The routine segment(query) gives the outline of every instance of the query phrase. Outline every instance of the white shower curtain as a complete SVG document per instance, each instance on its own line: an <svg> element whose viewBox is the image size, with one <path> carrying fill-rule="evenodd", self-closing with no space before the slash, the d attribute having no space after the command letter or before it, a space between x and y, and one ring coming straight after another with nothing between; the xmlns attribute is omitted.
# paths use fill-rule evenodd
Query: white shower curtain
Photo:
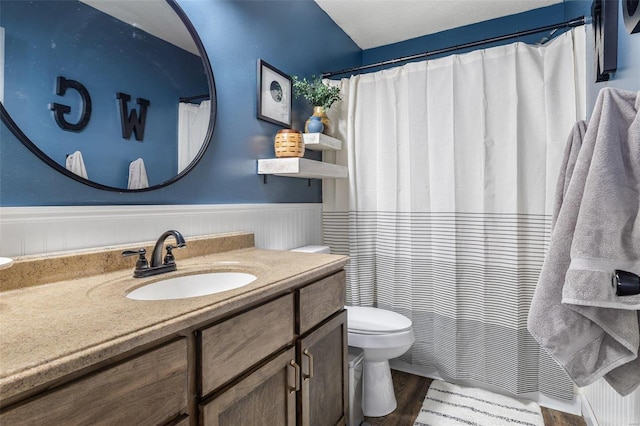
<svg viewBox="0 0 640 426"><path fill-rule="evenodd" d="M444 378L479 381L517 394L539 391L559 398L572 399L573 387L563 371L542 351L526 329L527 313L547 246L554 192L563 149L572 124L585 117L585 45L584 28L578 28L541 47L518 43L416 63L332 83L341 85L344 100L329 112L337 125L337 136L346 142L346 148L328 158L349 167L349 180L324 181L324 241L335 252L352 256L348 271L348 304L387 308L408 316L413 322L417 341L403 360L436 370Z"/></svg>
<svg viewBox="0 0 640 426"><path fill-rule="evenodd" d="M193 160L201 148L207 132L210 120L211 100L206 100L198 104L192 104L183 102L179 103L178 145L178 173L182 172Z"/></svg>

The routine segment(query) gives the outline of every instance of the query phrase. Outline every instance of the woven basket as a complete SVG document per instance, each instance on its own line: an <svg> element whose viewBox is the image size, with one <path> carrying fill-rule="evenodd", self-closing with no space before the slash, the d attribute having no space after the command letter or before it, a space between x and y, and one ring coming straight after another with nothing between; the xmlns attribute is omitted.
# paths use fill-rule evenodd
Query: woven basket
<svg viewBox="0 0 640 426"><path fill-rule="evenodd" d="M281 129L275 136L274 148L276 157L280 158L283 157L303 157L305 151L302 132L292 129Z"/></svg>

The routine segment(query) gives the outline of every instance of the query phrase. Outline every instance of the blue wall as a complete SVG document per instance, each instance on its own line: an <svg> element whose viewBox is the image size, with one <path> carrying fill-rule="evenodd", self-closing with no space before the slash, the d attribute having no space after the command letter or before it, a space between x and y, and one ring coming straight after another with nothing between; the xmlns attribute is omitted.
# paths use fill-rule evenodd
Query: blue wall
<svg viewBox="0 0 640 426"><path fill-rule="evenodd" d="M361 63L361 51L312 0L284 1L215 1L177 0L179 4L194 25L208 54L213 69L218 99L217 121L211 145L198 165L184 178L165 188L142 193L121 193L98 190L79 183L59 173L42 162L29 151L2 125L0 129L0 206L13 206L123 204L207 204L226 203L321 202L321 182L313 181L309 187L307 180L270 176L267 184L262 184L262 177L256 174L256 159L274 157L273 137L281 127L256 119L256 62L261 58L289 75L310 76L324 70L351 67ZM294 104L293 128L301 128L312 110L301 100ZM307 156L319 158L319 153L310 152Z"/></svg>
<svg viewBox="0 0 640 426"><path fill-rule="evenodd" d="M536 9L518 14L503 17L449 30L444 31L405 41L363 51L363 64L371 64L400 57L407 56L463 44L489 38L540 27L565 21L565 10L563 3L543 8ZM545 34L541 34L524 37L518 41L530 43L538 42ZM485 44L483 47L490 47L501 43ZM513 42L517 40L509 40L500 44ZM465 53L464 49L455 53ZM373 72L383 68L373 68Z"/></svg>
<svg viewBox="0 0 640 426"><path fill-rule="evenodd" d="M256 60L261 58L291 75L309 75L323 71L344 69L364 63L370 63L507 33L559 22L590 13L590 1L579 0L493 20L362 52L311 0L287 1L213 1L177 0L200 34L213 67L218 95L218 118L212 144L197 167L187 176L169 187L147 193L121 194L96 190L75 182L51 169L34 156L16 140L3 125L0 129L0 205L171 204L297 202L317 202L321 200L320 183L313 180L310 188L304 179L271 177L265 186L256 172L256 159L273 156L273 137L279 127L256 119ZM622 27L619 31L619 69L611 82L598 84L588 82L590 108L600 87L607 86L640 91L640 34L628 35ZM294 127L301 128L311 109L300 100L294 106ZM534 42L542 38L542 33L524 41Z"/></svg>
<svg viewBox="0 0 640 426"><path fill-rule="evenodd" d="M199 57L126 24L84 4L64 0L33 3L21 1L3 1L0 25L5 28L5 106L14 121L37 146L51 158L64 167L66 155L77 150L81 151L91 181L118 188L127 188L129 162L139 158L144 158L150 185L157 185L177 175L178 163L176 141L178 122L178 98L208 92L205 70ZM86 88L91 98L92 112L87 126L79 132L63 130L56 123L48 106L52 101L71 107L71 113L65 116L69 123L79 122L82 104L77 91L69 89L64 96L55 96L55 83L58 76L77 81ZM118 91L132 96L127 108L140 111L135 99L142 98L149 100L143 141L137 141L133 135L128 139L122 138ZM82 28L76 31L68 31L78 23L82 23Z"/></svg>

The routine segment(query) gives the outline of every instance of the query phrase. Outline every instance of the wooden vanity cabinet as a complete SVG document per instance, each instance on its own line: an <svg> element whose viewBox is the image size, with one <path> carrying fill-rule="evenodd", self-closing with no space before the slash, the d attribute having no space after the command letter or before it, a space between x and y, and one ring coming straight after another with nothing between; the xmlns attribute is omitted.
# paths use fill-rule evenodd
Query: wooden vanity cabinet
<svg viewBox="0 0 640 426"><path fill-rule="evenodd" d="M186 414L187 406L188 372L187 367L187 342L184 337L97 372L93 373L44 393L6 410L0 414L0 425L113 425L147 425L172 424Z"/></svg>
<svg viewBox="0 0 640 426"><path fill-rule="evenodd" d="M345 302L345 272L341 271L309 284L291 289L236 312L181 331L172 341L169 336L145 348L139 348L96 366L82 375L75 373L60 379L27 398L0 409L0 425L142 425L291 426L330 426L346 424L347 403L347 338Z"/></svg>
<svg viewBox="0 0 640 426"><path fill-rule="evenodd" d="M345 303L345 272L338 273L299 289L294 292L202 331L202 378L204 397L200 406L201 424L209 426L276 426L311 425L324 426L345 425L348 411L347 364L347 336ZM243 338L239 347L223 336L237 336L238 330L245 330L255 341L255 345ZM215 390L207 397L206 392L225 382L232 374L239 374L238 378ZM206 355L207 349L228 353L224 357ZM257 355L265 358L252 367L248 360L256 361ZM231 350L213 349L217 346L230 345ZM266 354L265 347L281 349ZM290 324L291 335L286 332L286 323Z"/></svg>

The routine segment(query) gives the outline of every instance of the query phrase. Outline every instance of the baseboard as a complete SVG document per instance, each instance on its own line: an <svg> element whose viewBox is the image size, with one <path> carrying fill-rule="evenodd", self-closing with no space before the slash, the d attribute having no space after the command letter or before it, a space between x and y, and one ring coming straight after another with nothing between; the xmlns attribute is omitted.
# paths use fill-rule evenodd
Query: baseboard
<svg viewBox="0 0 640 426"><path fill-rule="evenodd" d="M495 387L473 380L456 380L455 383L464 386L471 386L517 398L530 400L535 402L544 407L563 412L576 415L582 415L581 395L574 395L573 399L568 401L546 396L538 392L533 392L524 394L516 395L507 392L503 389ZM442 377L439 373L432 369L420 366L415 366L405 362L396 359L389 362L392 369L433 379L453 382L451 379ZM592 424L597 426L597 423Z"/></svg>

